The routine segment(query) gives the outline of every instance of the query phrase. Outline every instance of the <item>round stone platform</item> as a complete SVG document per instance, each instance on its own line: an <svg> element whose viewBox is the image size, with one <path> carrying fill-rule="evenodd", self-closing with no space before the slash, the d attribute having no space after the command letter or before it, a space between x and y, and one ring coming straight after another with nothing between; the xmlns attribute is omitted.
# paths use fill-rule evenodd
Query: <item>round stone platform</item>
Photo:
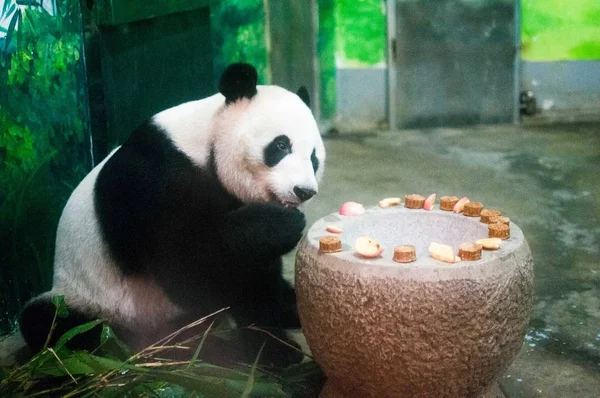
<svg viewBox="0 0 600 398"><path fill-rule="evenodd" d="M322 396L367 397L479 397L491 395L497 379L510 364L520 349L529 320L532 302L533 264L529 248L521 230L511 222L511 237L503 242L499 250L483 252L481 260L448 264L429 257L428 247L431 242L450 244L457 253L459 244L487 237L487 225L474 218L439 210L427 211L394 207L385 209L371 208L362 216L329 215L314 223L301 243L297 254L295 283L303 331L313 355L328 377ZM379 259L364 259L355 254L353 244L359 235L367 235L381 243L385 250ZM325 254L318 252L319 238L330 234L325 228L330 224L342 227L343 252ZM393 261L393 247L406 244L415 245L418 261L401 265Z"/></svg>

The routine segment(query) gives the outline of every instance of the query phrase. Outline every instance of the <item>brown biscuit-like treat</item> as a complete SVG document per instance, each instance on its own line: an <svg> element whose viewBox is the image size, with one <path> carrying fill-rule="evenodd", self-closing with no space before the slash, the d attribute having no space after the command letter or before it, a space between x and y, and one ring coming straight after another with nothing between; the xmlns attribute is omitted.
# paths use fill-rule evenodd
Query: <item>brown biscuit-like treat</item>
<svg viewBox="0 0 600 398"><path fill-rule="evenodd" d="M405 198L405 206L406 208L415 209L422 209L425 201L425 199L423 196L415 194L411 194L413 195L406 195Z"/></svg>
<svg viewBox="0 0 600 398"><path fill-rule="evenodd" d="M494 224L489 224L489 237L492 238L508 239L510 236L510 230L509 225L504 224L500 223L492 223Z"/></svg>
<svg viewBox="0 0 600 398"><path fill-rule="evenodd" d="M474 243L464 243L460 245L458 254L461 259L467 261L475 261L481 259L482 246Z"/></svg>
<svg viewBox="0 0 600 398"><path fill-rule="evenodd" d="M407 263L411 262L416 261L416 252L414 246L410 245L402 245L394 248L394 252L393 261L401 263Z"/></svg>
<svg viewBox="0 0 600 398"><path fill-rule="evenodd" d="M473 217L479 217L481 213L483 206L484 205L480 202L469 202L464 205L464 210L463 214L466 216Z"/></svg>
<svg viewBox="0 0 600 398"><path fill-rule="evenodd" d="M320 237L319 245L320 251L326 253L333 253L338 252L342 250L342 244L340 238L333 236L326 236L321 238Z"/></svg>
<svg viewBox="0 0 600 398"><path fill-rule="evenodd" d="M501 216L501 212L497 210L485 209L484 208L481 212L481 222L489 224L492 217L497 217Z"/></svg>
<svg viewBox="0 0 600 398"><path fill-rule="evenodd" d="M510 220L508 217L500 216L490 217L490 224L498 223L508 225L510 224Z"/></svg>
<svg viewBox="0 0 600 398"><path fill-rule="evenodd" d="M453 211L454 205L458 202L459 198L455 196L442 196L440 199L440 210L451 211Z"/></svg>

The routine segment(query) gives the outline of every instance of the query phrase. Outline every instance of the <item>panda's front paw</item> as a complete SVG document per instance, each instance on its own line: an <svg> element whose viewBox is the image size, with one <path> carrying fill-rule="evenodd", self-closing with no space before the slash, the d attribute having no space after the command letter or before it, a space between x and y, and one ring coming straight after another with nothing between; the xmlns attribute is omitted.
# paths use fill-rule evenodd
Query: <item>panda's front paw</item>
<svg viewBox="0 0 600 398"><path fill-rule="evenodd" d="M294 249L302 237L304 229L306 225L306 220L304 215L300 210L279 205L269 204L263 208L266 210L264 217L265 223L263 231L266 245L272 247L277 254L284 254L289 252Z"/></svg>
<svg viewBox="0 0 600 398"><path fill-rule="evenodd" d="M306 225L305 215L297 209L271 203L253 203L245 206L227 216L228 221L224 232L233 247L246 254L269 255L282 255L292 250L298 243L302 237L303 231Z"/></svg>

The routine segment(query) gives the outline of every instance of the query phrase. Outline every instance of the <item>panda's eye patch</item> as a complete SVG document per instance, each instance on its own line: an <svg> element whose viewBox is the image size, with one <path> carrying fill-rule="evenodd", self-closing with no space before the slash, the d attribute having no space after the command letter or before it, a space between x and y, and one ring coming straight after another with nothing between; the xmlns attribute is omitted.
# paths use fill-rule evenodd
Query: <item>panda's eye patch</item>
<svg viewBox="0 0 600 398"><path fill-rule="evenodd" d="M313 149L311 156L311 161L315 175L317 171L319 166L319 161L317 157L316 156L316 149Z"/></svg>
<svg viewBox="0 0 600 398"><path fill-rule="evenodd" d="M281 135L274 138L264 149L264 163L269 167L273 167L279 163L286 155L291 153L292 149L290 139L285 135Z"/></svg>

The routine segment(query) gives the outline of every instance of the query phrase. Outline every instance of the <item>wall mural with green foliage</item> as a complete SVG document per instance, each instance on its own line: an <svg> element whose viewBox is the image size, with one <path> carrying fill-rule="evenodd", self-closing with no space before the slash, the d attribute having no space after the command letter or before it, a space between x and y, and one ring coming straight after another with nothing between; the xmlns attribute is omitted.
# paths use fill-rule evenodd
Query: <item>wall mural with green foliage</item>
<svg viewBox="0 0 600 398"><path fill-rule="evenodd" d="M0 333L10 331L22 303L34 294L48 289L51 285L55 231L60 213L70 193L90 168L88 126L84 70L82 57L81 24L78 1L25 1L5 0L0 11Z"/></svg>
<svg viewBox="0 0 600 398"><path fill-rule="evenodd" d="M522 0L522 59L529 61L591 60L600 59L600 1L596 0Z"/></svg>
<svg viewBox="0 0 600 398"><path fill-rule="evenodd" d="M351 68L356 67L360 68L364 67L385 66L386 36L386 17L384 13L385 4L383 0L336 0L335 16L336 20L336 62L338 67Z"/></svg>
<svg viewBox="0 0 600 398"><path fill-rule="evenodd" d="M229 63L236 62L246 62L255 66L258 72L260 84L269 84L270 80L268 68L265 22L265 12L263 0L222 0L215 3L211 10L212 32L214 32L213 40L215 76L219 76Z"/></svg>

